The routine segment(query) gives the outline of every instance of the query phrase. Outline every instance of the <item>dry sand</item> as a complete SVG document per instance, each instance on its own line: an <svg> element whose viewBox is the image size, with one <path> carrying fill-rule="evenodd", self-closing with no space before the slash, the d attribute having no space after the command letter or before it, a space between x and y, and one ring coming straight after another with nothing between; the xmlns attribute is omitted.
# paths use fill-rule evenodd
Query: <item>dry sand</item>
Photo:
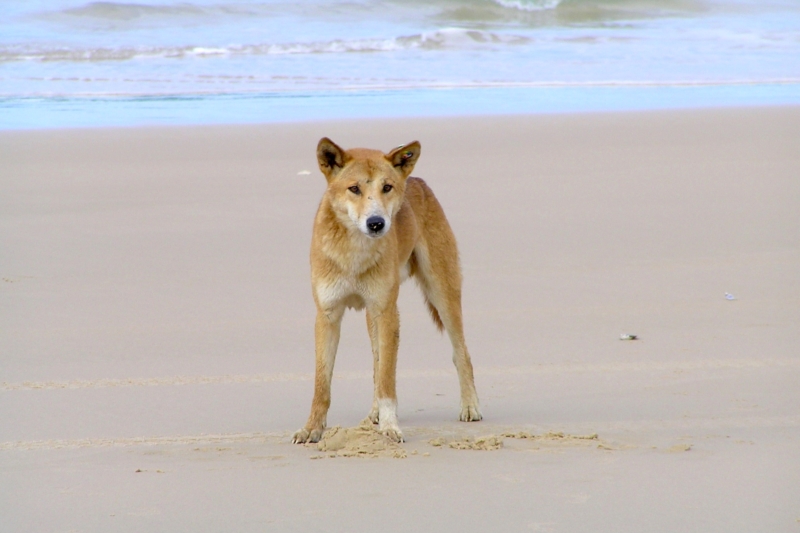
<svg viewBox="0 0 800 533"><path fill-rule="evenodd" d="M753 532L800 532L800 108L767 108L590 115L369 121L260 126L9 132L0 137L0 531L170 532L330 531ZM399 448L377 449L371 427L356 428L371 405L371 360L363 315L346 316L334 382L328 447L290 445L290 434L305 421L312 394L313 307L307 278L311 220L325 183L315 167L314 146L323 134L346 146L390 147L419 138L424 151L415 174L427 179L445 207L462 248L466 328L485 420L475 424L457 423L458 393L447 341L434 330L413 284L404 285L398 385L401 423L408 441Z"/></svg>

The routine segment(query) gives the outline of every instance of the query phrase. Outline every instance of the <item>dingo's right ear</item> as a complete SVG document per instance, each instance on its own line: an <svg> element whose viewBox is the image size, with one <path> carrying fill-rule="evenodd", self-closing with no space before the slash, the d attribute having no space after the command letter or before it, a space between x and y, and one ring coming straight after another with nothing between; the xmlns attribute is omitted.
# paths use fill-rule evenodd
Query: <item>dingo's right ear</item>
<svg viewBox="0 0 800 533"><path fill-rule="evenodd" d="M317 155L319 167L322 172L328 180L344 166L347 158L344 150L337 145L326 136L319 141L317 149Z"/></svg>

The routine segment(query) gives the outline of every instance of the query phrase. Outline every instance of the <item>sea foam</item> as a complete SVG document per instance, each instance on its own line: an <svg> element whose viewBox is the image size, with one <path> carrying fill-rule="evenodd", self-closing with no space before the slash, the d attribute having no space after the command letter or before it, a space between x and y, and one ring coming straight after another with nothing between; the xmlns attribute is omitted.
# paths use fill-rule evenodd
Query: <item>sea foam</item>
<svg viewBox="0 0 800 533"><path fill-rule="evenodd" d="M512 8L527 11L541 11L556 8L561 2L561 0L495 0L496 3L504 7Z"/></svg>

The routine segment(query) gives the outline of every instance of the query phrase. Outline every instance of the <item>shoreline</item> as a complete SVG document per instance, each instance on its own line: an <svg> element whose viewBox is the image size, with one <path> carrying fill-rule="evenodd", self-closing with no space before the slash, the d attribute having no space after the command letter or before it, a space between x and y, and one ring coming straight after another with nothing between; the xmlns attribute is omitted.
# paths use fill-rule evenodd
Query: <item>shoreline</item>
<svg viewBox="0 0 800 533"><path fill-rule="evenodd" d="M123 127L276 124L329 120L347 120L437 118L442 119L462 116L485 117L511 115L566 114L604 112L645 112L650 111L789 106L800 106L800 86L796 83L737 83L721 82L717 84L654 85L634 83L630 85L583 84L487 87L451 87L414 89L390 88L383 90L291 91L284 93L261 93L99 97L91 95L80 97L0 97L0 131L16 131L92 127Z"/></svg>

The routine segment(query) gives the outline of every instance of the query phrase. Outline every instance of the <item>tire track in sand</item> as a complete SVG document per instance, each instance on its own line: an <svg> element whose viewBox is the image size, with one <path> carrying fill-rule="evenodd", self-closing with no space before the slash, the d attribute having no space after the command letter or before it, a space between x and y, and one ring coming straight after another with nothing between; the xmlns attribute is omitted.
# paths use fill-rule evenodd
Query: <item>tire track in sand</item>
<svg viewBox="0 0 800 533"><path fill-rule="evenodd" d="M103 437L71 439L59 439L0 442L0 451L14 451L122 447L153 446L210 445L254 442L264 444L288 443L291 432L276 432L272 433L251 432L245 433L109 438ZM772 417L742 417L675 419L652 419L632 421L611 421L569 424L571 430L598 432L621 431L630 431L635 432L663 430L717 430L793 428L800 427L800 416L774 416ZM403 428L408 436L420 435L426 439L436 435L438 431L429 427L418 427L411 426ZM513 428L488 425L481 428L482 433L495 433L499 434L520 428Z"/></svg>
<svg viewBox="0 0 800 533"><path fill-rule="evenodd" d="M800 368L800 358L766 358L762 359L720 359L681 361L654 361L592 364L586 363L569 363L520 366L476 367L475 373L482 376L550 374L592 372L598 373L619 372L674 371L675 372L716 369ZM146 378L105 378L90 380L0 382L0 390L6 391L76 389L120 387L138 387L254 383L311 381L314 376L310 373L261 373L255 374L204 376L181 376ZM454 369L438 369L399 370L397 376L401 379L411 379L449 377L455 375ZM355 372L334 372L335 379L373 379L372 370Z"/></svg>
<svg viewBox="0 0 800 533"><path fill-rule="evenodd" d="M0 451L9 450L43 450L89 448L169 445L218 444L277 441L282 438L288 438L289 433L267 433L254 432L250 433L220 434L209 434L174 436L110 438L54 439L45 440L15 441L0 442Z"/></svg>

